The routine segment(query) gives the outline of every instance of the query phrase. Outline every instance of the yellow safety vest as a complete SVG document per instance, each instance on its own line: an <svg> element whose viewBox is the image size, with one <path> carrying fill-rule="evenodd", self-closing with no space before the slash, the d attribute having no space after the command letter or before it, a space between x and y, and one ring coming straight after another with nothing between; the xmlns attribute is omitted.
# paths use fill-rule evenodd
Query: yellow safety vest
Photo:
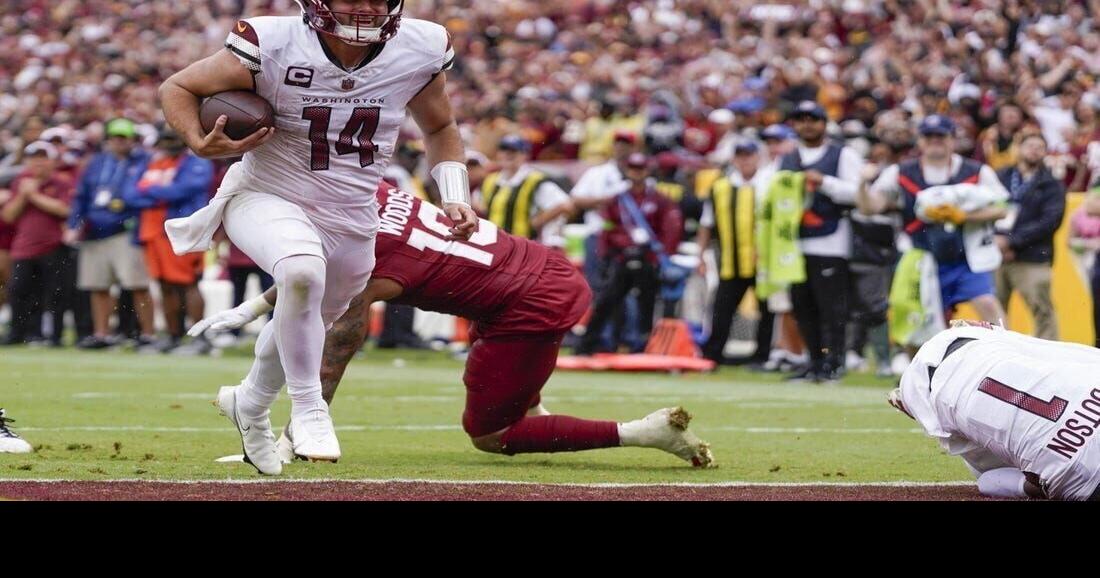
<svg viewBox="0 0 1100 578"><path fill-rule="evenodd" d="M695 191L697 199L704 200L709 198L710 192L714 184L722 175L721 169L708 168L697 171L695 178Z"/></svg>
<svg viewBox="0 0 1100 578"><path fill-rule="evenodd" d="M729 280L735 278L751 278L755 276L754 216L755 195L752 186L745 184L735 190L727 177L722 177L714 183L711 196L714 209L715 227L718 244L719 275L722 280Z"/></svg>
<svg viewBox="0 0 1100 578"><path fill-rule="evenodd" d="M481 188L483 200L487 208L489 220L507 232L525 238L534 238L535 231L531 228L531 212L534 194L546 178L543 173L532 171L516 189L500 182L500 172L495 172L486 177Z"/></svg>

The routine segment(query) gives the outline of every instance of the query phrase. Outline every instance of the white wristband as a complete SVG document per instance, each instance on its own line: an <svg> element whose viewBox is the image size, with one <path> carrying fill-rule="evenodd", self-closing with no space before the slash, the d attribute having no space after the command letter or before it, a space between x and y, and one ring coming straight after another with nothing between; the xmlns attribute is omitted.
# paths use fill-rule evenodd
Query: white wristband
<svg viewBox="0 0 1100 578"><path fill-rule="evenodd" d="M255 319L270 312L274 309L274 306L272 305L265 299L263 294L260 295L242 303L241 307L252 314Z"/></svg>
<svg viewBox="0 0 1100 578"><path fill-rule="evenodd" d="M459 204L469 207L471 203L468 171L465 164L457 161L441 161L430 171L439 188L441 199L444 204Z"/></svg>

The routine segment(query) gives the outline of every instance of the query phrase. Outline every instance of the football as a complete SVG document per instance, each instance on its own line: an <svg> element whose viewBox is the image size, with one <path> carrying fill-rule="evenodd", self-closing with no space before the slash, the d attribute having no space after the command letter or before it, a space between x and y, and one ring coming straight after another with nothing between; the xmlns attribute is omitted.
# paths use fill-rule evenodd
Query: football
<svg viewBox="0 0 1100 578"><path fill-rule="evenodd" d="M200 108L200 121L204 132L208 134L213 129L218 118L222 115L228 116L224 129L225 135L234 140L242 140L261 128L274 126L274 109L268 101L251 91L237 90L218 93L204 101Z"/></svg>

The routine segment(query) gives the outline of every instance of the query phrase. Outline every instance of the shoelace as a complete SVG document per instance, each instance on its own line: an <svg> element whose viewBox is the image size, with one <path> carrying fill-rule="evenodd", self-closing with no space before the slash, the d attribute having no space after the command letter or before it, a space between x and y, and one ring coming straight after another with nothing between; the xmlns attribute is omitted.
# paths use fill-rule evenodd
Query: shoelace
<svg viewBox="0 0 1100 578"><path fill-rule="evenodd" d="M14 423L16 420L5 417L3 410L0 408L0 437L18 438L19 436L9 429L8 423Z"/></svg>

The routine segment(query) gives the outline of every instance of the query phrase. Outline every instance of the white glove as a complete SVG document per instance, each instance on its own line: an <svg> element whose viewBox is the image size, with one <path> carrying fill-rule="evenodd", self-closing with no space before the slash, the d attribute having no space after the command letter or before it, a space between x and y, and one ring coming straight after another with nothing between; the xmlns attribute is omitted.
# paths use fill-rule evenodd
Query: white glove
<svg viewBox="0 0 1100 578"><path fill-rule="evenodd" d="M260 295L232 309L220 312L196 323L189 329L188 336L197 337L209 330L214 333L218 333L241 328L261 316L271 311L274 307L268 303L264 297Z"/></svg>

